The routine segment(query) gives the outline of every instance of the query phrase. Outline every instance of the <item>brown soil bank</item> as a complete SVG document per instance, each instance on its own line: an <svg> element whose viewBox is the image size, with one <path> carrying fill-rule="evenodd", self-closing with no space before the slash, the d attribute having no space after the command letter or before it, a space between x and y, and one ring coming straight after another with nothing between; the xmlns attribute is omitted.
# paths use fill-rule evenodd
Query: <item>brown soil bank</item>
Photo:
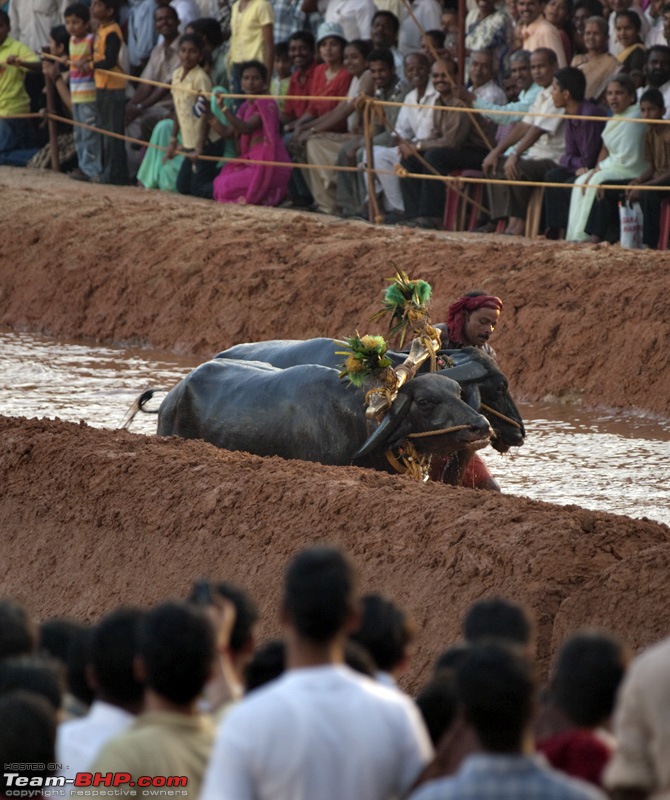
<svg viewBox="0 0 670 800"><path fill-rule="evenodd" d="M54 422L0 419L0 528L2 535L1 593L24 601L40 616L67 614L90 618L123 602L147 603L185 593L191 581L202 575L231 578L248 587L263 607L263 634L276 633L275 612L282 570L290 555L313 540L339 541L359 562L365 589L387 591L415 615L421 635L408 686L425 678L437 650L455 639L463 611L475 598L496 593L520 599L535 611L539 624L539 652L544 668L567 630L584 623L612 626L635 648L649 643L670 630L670 530L660 524L436 485L417 485L395 476L226 453L201 443L157 439ZM239 341L371 332L366 320L379 306L386 280L397 267L434 285L433 319L443 319L450 300L476 286L501 296L506 303L495 343L516 394L531 399L552 395L670 415L670 318L667 313L669 255L463 235L447 235L342 223L331 218L244 207L228 208L172 195L77 184L63 177L1 168L0 197L4 225L0 245L0 326L67 337L89 337L102 342L136 342L204 357Z"/></svg>
<svg viewBox="0 0 670 800"><path fill-rule="evenodd" d="M623 408L636 407L670 416L670 318L667 313L670 253L625 251L608 245L580 246L497 237L430 233L342 222L329 217L246 207L222 207L208 202L140 190L77 184L61 176L0 167L0 194L4 225L0 245L0 325L66 337L90 337L98 341L138 342L204 357L240 341L373 332L367 320L378 309L386 280L397 267L434 285L433 320L444 319L447 306L459 293L478 287L503 297L505 304L495 344L514 390L521 398L538 399L548 395Z"/></svg>
<svg viewBox="0 0 670 800"><path fill-rule="evenodd" d="M263 610L262 636L278 633L276 610L283 567L293 553L316 540L340 543L359 563L365 590L385 590L411 611L419 626L418 648L407 683L413 689L428 676L434 655L458 637L458 624L467 606L479 597L495 593L519 599L533 610L539 623L539 657L545 668L566 632L585 622L612 627L635 648L656 640L670 630L670 594L666 583L670 558L670 528L655 523L436 484L421 485L402 478L354 468L338 468L230 453L203 443L98 430L62 422L0 418L0 527L3 539L2 594L23 600L39 617L67 613L88 619L121 603L147 604L170 596L184 596L193 580L203 576L232 579L249 588Z"/></svg>

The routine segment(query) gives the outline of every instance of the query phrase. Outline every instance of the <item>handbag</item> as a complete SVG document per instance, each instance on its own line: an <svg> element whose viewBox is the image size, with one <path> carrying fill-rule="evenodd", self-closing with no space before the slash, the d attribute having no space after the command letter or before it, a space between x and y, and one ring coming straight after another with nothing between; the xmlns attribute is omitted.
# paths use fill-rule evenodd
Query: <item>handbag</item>
<svg viewBox="0 0 670 800"><path fill-rule="evenodd" d="M620 246L627 249L642 249L643 245L642 237L643 233L643 213L639 203L628 204L619 202L619 208L620 230Z"/></svg>

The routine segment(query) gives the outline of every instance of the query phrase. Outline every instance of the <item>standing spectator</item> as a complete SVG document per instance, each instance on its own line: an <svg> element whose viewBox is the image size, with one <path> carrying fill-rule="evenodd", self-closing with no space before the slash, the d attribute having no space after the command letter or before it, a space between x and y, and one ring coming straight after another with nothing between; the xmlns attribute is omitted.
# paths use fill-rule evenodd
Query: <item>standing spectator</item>
<svg viewBox="0 0 670 800"><path fill-rule="evenodd" d="M358 39L370 39L372 19L376 10L373 0L328 0L325 13L325 22L341 26L345 41L350 41Z"/></svg>
<svg viewBox="0 0 670 800"><path fill-rule="evenodd" d="M544 3L540 0L518 0L519 23L517 27L517 34L520 38L523 49L533 51L539 48L547 48L553 50L556 55L558 68L567 66L568 62L561 37L559 31L543 17Z"/></svg>
<svg viewBox="0 0 670 800"><path fill-rule="evenodd" d="M31 128L28 119L5 119L1 118L28 113L30 109L30 100L24 85L25 68L20 64L29 62L38 66L39 62L37 56L24 44L10 36L10 19L6 12L0 10L0 63L7 66L0 67L0 163L23 167L38 150L31 146Z"/></svg>
<svg viewBox="0 0 670 800"><path fill-rule="evenodd" d="M572 58L573 52L572 27L570 18L571 0L548 0L545 6L543 14L546 20L559 32L568 64Z"/></svg>
<svg viewBox="0 0 670 800"><path fill-rule="evenodd" d="M169 89L139 83L125 110L126 135L145 141L150 138L155 125L160 121L169 118L175 109ZM179 66L179 57L178 36L179 20L176 12L171 5L156 7L155 18L156 29L163 39L153 49L141 76L142 78L162 83L169 83L174 72ZM130 176L135 177L141 161L140 146L127 143L127 152Z"/></svg>
<svg viewBox="0 0 670 800"><path fill-rule="evenodd" d="M465 798L486 798L490 800L539 800L605 800L605 794L586 783L569 778L549 769L526 752L526 743L530 731L536 690L535 668L529 659L497 645L474 647L456 673L456 693L466 724L474 731L482 746L482 751L467 756L455 776L428 782L411 795L410 800L461 800Z"/></svg>
<svg viewBox="0 0 670 800"><path fill-rule="evenodd" d="M274 19L272 7L267 0L238 0L232 5L231 24L230 57L232 65L231 90L233 94L241 94L241 65L246 61L257 60L265 64L268 75L272 74L274 59ZM240 105L241 101L236 101L236 105Z"/></svg>
<svg viewBox="0 0 670 800"><path fill-rule="evenodd" d="M194 0L156 0L157 7L168 5L172 6L176 12L179 19L179 33L182 34L186 32L186 27L193 21L201 16L200 8Z"/></svg>
<svg viewBox="0 0 670 800"><path fill-rule="evenodd" d="M35 52L39 52L48 43L51 28L62 23L63 14L69 0L11 0L9 7L9 19L14 38L22 43Z"/></svg>
<svg viewBox="0 0 670 800"><path fill-rule="evenodd" d="M490 51L493 56L493 68L495 74L508 67L509 57L513 42L513 22L511 17L504 7L497 7L495 0L479 0L476 7L467 13L465 28L466 32L465 43L468 52L479 51Z"/></svg>
<svg viewBox="0 0 670 800"><path fill-rule="evenodd" d="M125 131L124 122L124 111L126 100L126 80L123 76L119 61L123 40L121 29L115 21L115 16L118 5L117 0L92 0L91 9L92 17L99 22L94 41L93 66L95 70L96 100L96 110L99 128L123 135ZM103 136L102 153L102 182L123 185L128 183L128 171L124 140L109 136Z"/></svg>
<svg viewBox="0 0 670 800"><path fill-rule="evenodd" d="M154 24L156 5L155 0L129 0L130 7L127 26L128 38L128 56L131 75L139 75L146 64L153 48L156 43L157 30Z"/></svg>
<svg viewBox="0 0 670 800"><path fill-rule="evenodd" d="M37 627L25 607L13 600L5 599L0 601L0 660L15 656L32 654L36 648L38 637ZM1 39L2 22L8 23L2 12L0 12L0 39ZM4 97L0 91L0 98ZM0 125L5 121L0 121Z"/></svg>
<svg viewBox="0 0 670 800"><path fill-rule="evenodd" d="M286 42L294 32L302 30L305 25L305 15L301 10L300 6L301 0L272 0L272 7L274 19L273 26L273 30L274 44L276 45L282 42Z"/></svg>
<svg viewBox="0 0 670 800"><path fill-rule="evenodd" d="M300 552L290 563L285 575L281 614L286 627L287 673L265 687L256 690L232 710L221 725L201 796L203 800L291 800L311 798L322 800L382 800L405 793L433 750L416 707L408 698L355 673L343 664L346 637L358 624L355 571L346 556L334 547L316 546Z"/></svg>
<svg viewBox="0 0 670 800"><path fill-rule="evenodd" d="M605 772L603 783L615 800L660 800L670 792L670 728L668 724L670 713L670 639L666 639L649 648L634 660L622 685L615 710L614 727L617 749Z"/></svg>
<svg viewBox="0 0 670 800"><path fill-rule="evenodd" d="M96 126L96 86L91 63L93 57L94 37L90 30L90 9L82 3L74 3L65 9L65 24L70 37L69 45L70 69L70 93L72 108L72 115L75 122L92 126ZM78 167L70 172L70 177L77 180L100 182L102 175L102 140L97 132L75 125L74 130L74 139L77 153Z"/></svg>
<svg viewBox="0 0 670 800"><path fill-rule="evenodd" d="M432 30L441 29L441 18L443 9L438 0L411 0L413 18L409 15L401 22L398 47L403 57L421 49L422 32Z"/></svg>
<svg viewBox="0 0 670 800"><path fill-rule="evenodd" d="M396 15L389 11L378 10L373 16L371 30L371 36L372 48L376 50L382 50L387 49L392 52L394 59L396 74L401 78L405 77L403 70L403 58L398 48L398 37L400 24L399 19Z"/></svg>

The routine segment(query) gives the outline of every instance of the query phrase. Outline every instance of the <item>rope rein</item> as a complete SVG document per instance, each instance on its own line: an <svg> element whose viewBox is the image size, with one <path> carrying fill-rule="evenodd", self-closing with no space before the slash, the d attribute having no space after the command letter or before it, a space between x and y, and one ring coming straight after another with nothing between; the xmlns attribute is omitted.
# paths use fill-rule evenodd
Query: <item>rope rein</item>
<svg viewBox="0 0 670 800"><path fill-rule="evenodd" d="M505 421L513 426L521 431L521 425L515 420L488 406L483 403L480 403L480 408L485 410L491 414Z"/></svg>
<svg viewBox="0 0 670 800"><path fill-rule="evenodd" d="M472 426L465 424L429 431L412 433L408 434L408 439L422 438L431 436L435 436L449 433L470 428Z"/></svg>

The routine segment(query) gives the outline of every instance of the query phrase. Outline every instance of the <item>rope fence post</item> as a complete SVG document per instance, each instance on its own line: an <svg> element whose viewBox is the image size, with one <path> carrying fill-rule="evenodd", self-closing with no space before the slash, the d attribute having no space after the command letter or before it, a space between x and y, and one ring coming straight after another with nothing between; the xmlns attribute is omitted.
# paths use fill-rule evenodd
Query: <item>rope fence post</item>
<svg viewBox="0 0 670 800"><path fill-rule="evenodd" d="M50 149L51 167L53 171L60 172L60 167L58 149L58 143L56 123L54 117L56 114L56 106L55 97L56 91L54 82L50 76L45 76L46 102L48 114L48 124Z"/></svg>

